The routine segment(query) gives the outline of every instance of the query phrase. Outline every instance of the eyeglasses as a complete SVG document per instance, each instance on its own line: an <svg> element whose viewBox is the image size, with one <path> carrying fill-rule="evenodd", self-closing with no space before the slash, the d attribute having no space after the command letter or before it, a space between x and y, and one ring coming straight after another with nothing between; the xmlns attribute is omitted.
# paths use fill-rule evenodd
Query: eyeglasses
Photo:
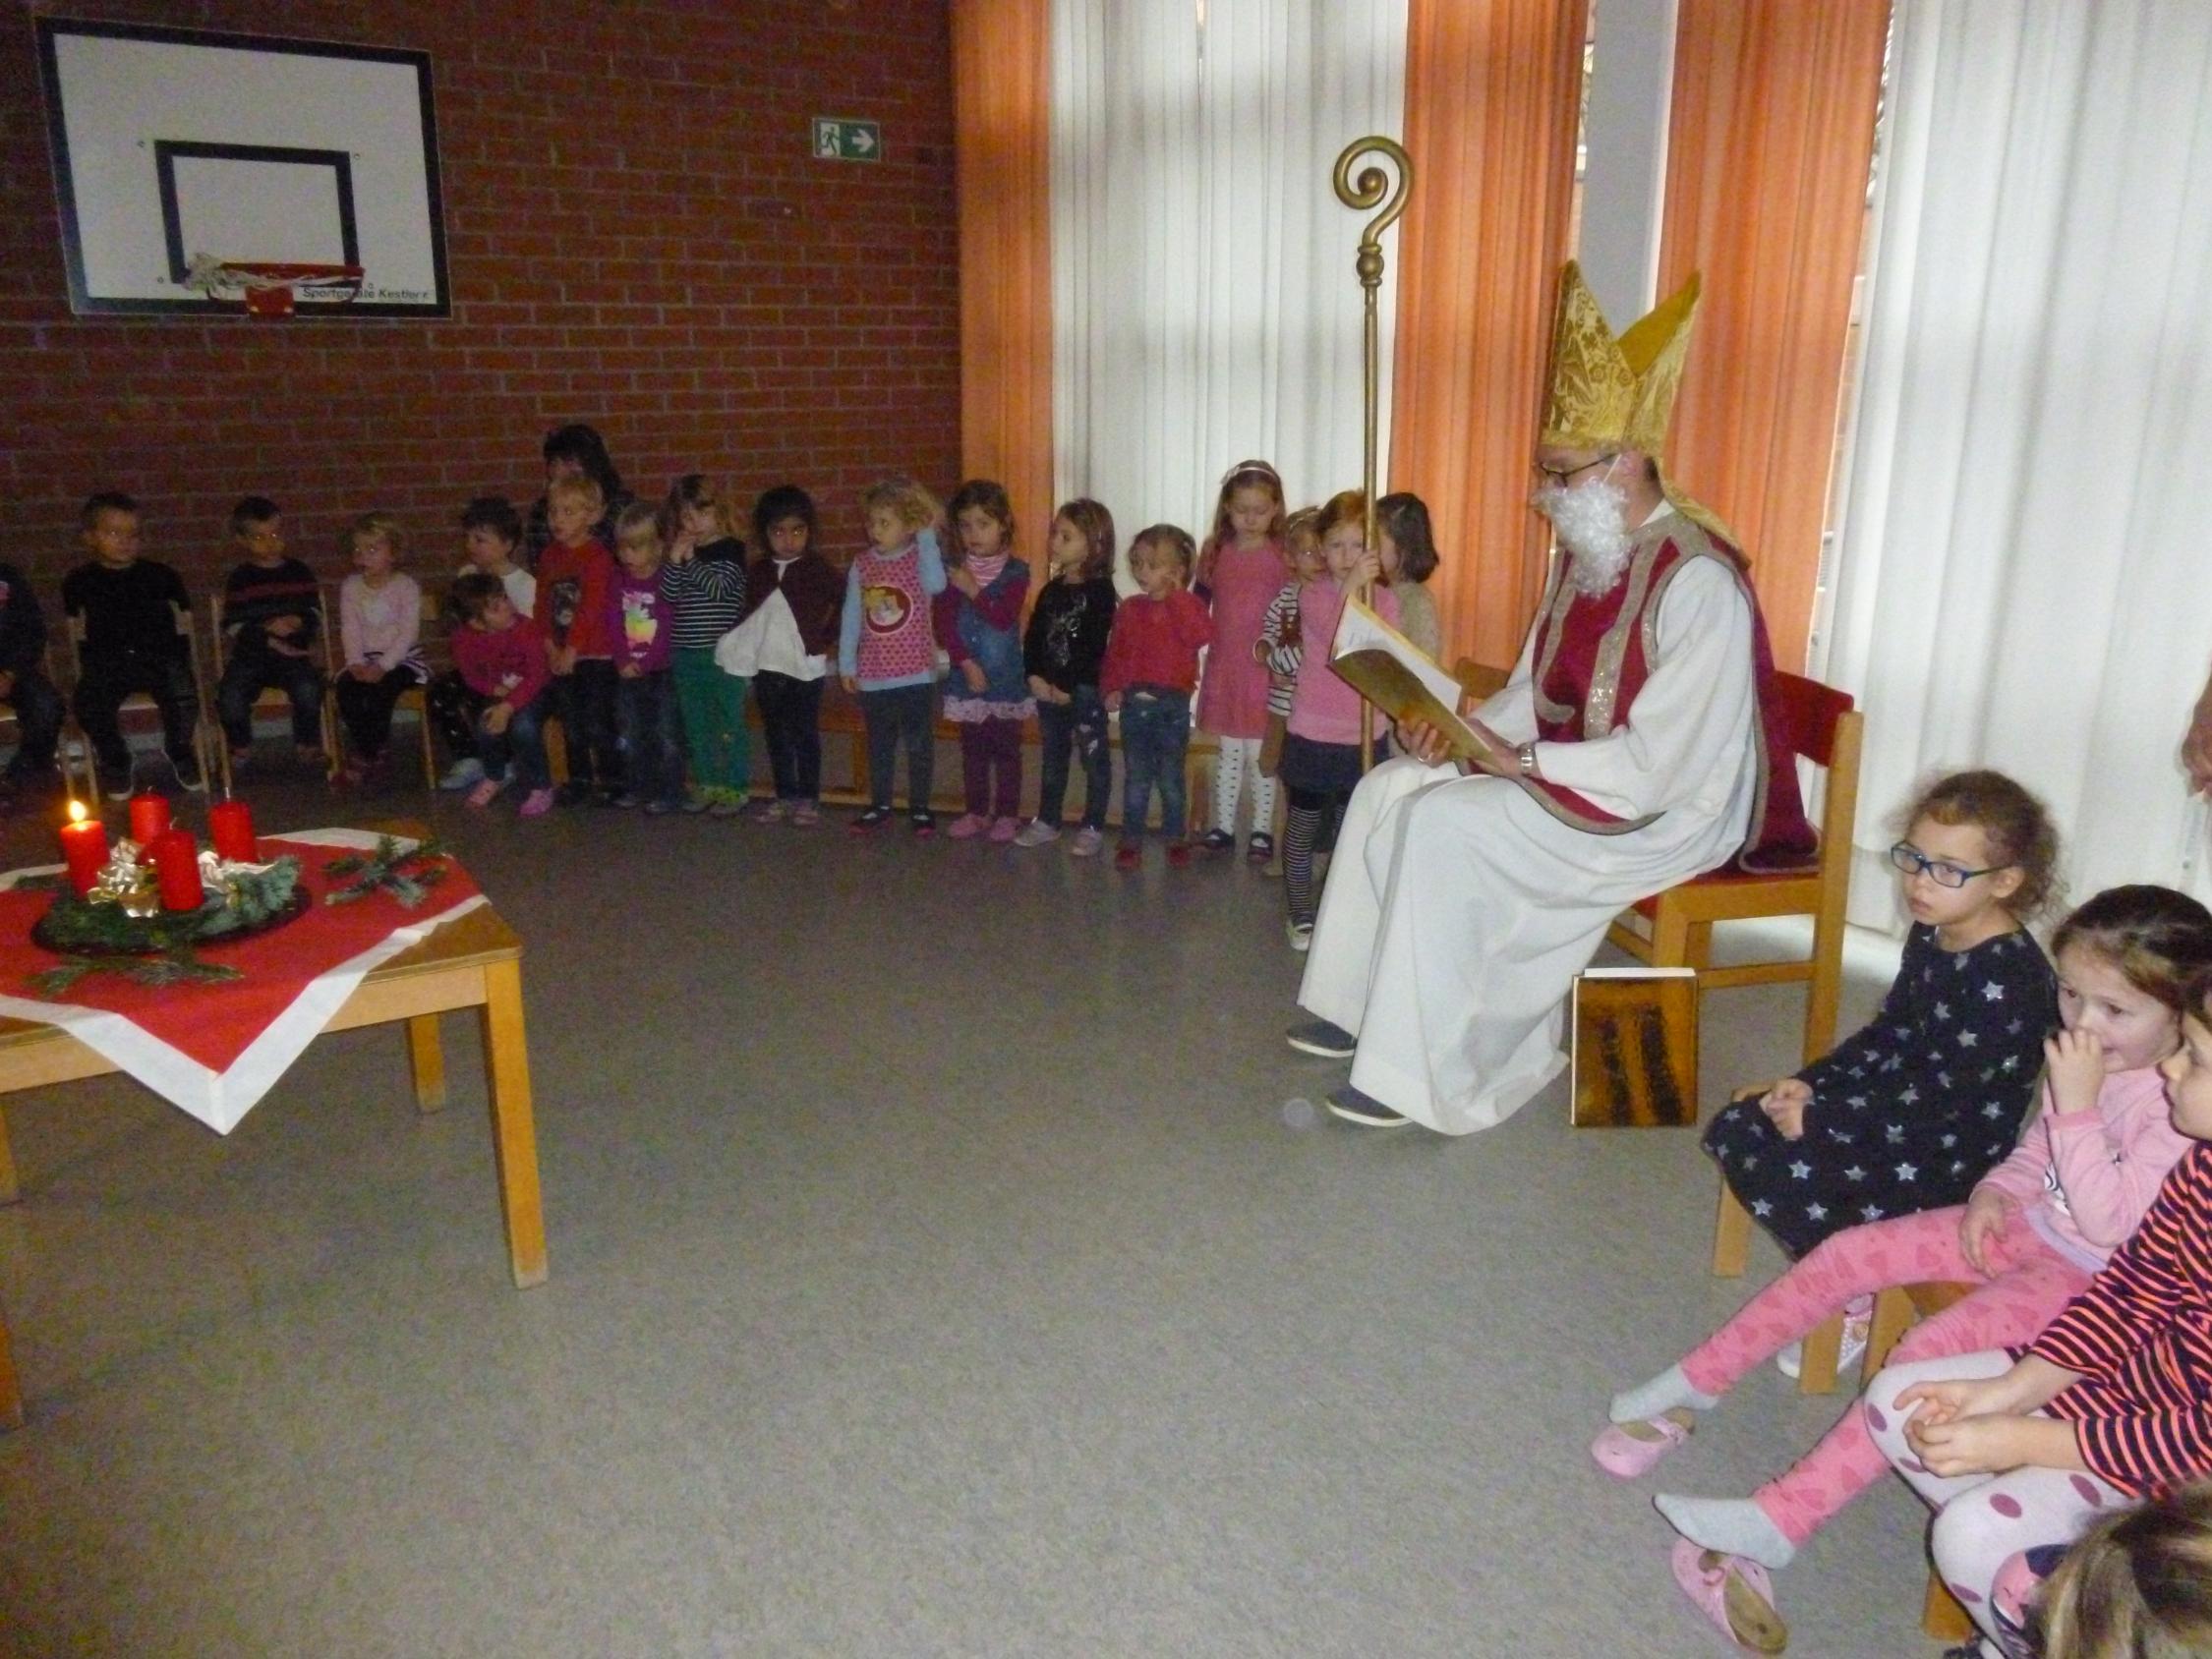
<svg viewBox="0 0 2212 1659"><path fill-rule="evenodd" d="M1618 451L1586 463L1563 469L1547 468L1540 463L1534 464L1534 471L1542 481L1564 487L1575 477L1598 466L1604 465L1618 459Z"/></svg>
<svg viewBox="0 0 2212 1659"><path fill-rule="evenodd" d="M1967 869L1948 861L1930 859L1908 842L1898 842L1890 849L1889 858L1894 867L1907 875L1924 874L1942 887L1954 889L1963 887L1970 879L2008 869L2009 865L1993 866L1980 869Z"/></svg>

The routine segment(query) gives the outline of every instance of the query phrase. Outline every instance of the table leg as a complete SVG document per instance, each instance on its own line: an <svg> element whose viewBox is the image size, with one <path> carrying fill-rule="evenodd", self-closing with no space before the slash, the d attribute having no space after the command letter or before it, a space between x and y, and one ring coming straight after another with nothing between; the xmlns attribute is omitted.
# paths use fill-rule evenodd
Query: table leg
<svg viewBox="0 0 2212 1659"><path fill-rule="evenodd" d="M20 1428L25 1420L24 1405L13 1361L4 1309L0 1307L0 1430Z"/></svg>
<svg viewBox="0 0 2212 1659"><path fill-rule="evenodd" d="M437 1013L411 1016L407 1021L407 1038L415 1092L420 1112L433 1113L443 1109L447 1102L447 1089Z"/></svg>
<svg viewBox="0 0 2212 1659"><path fill-rule="evenodd" d="M489 1073L495 1155L514 1279L519 1288L544 1283L548 1269L528 1064L519 959L492 963L485 970L487 998L483 1014L484 1040Z"/></svg>
<svg viewBox="0 0 2212 1659"><path fill-rule="evenodd" d="M0 1111L0 1205L13 1204L20 1198L20 1190L17 1171L8 1137L4 1111Z"/></svg>

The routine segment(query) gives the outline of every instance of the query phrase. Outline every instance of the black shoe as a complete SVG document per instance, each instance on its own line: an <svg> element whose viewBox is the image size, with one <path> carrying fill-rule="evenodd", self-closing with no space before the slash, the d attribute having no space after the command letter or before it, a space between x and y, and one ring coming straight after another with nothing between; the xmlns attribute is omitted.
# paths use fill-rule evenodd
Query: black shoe
<svg viewBox="0 0 2212 1659"><path fill-rule="evenodd" d="M1247 861L1254 865L1265 865L1273 859L1274 847L1271 835L1255 832L1250 836L1247 848Z"/></svg>
<svg viewBox="0 0 2212 1659"><path fill-rule="evenodd" d="M848 826L848 830L855 833L868 833L878 829L892 820L893 814L889 807L872 807L859 814Z"/></svg>
<svg viewBox="0 0 2212 1659"><path fill-rule="evenodd" d="M175 775L178 786L186 791L197 793L206 792L207 784L197 758L189 756L181 760L170 758L170 767Z"/></svg>
<svg viewBox="0 0 2212 1659"><path fill-rule="evenodd" d="M1357 1051L1357 1038L1340 1026L1325 1020L1317 1020L1290 1028L1285 1036L1291 1047L1303 1053L1328 1058L1351 1058Z"/></svg>
<svg viewBox="0 0 2212 1659"><path fill-rule="evenodd" d="M565 807L579 806L590 799L595 791L590 783L579 780L572 780L559 786L555 796L556 804Z"/></svg>
<svg viewBox="0 0 2212 1659"><path fill-rule="evenodd" d="M129 772L114 772L103 770L98 773L98 786L101 794L111 801L127 801L134 792L134 777Z"/></svg>
<svg viewBox="0 0 2212 1659"><path fill-rule="evenodd" d="M1220 852L1232 850L1235 844L1234 836L1227 830L1217 828L1206 832L1196 843L1199 848L1208 852Z"/></svg>
<svg viewBox="0 0 2212 1659"><path fill-rule="evenodd" d="M1326 1103L1328 1111L1337 1117L1363 1126L1381 1127L1405 1126L1411 1121L1405 1115L1398 1113L1357 1089L1347 1085L1329 1094Z"/></svg>
<svg viewBox="0 0 2212 1659"><path fill-rule="evenodd" d="M915 836L922 838L933 837L937 831L936 818L933 812L924 809L909 812L908 817L911 829Z"/></svg>

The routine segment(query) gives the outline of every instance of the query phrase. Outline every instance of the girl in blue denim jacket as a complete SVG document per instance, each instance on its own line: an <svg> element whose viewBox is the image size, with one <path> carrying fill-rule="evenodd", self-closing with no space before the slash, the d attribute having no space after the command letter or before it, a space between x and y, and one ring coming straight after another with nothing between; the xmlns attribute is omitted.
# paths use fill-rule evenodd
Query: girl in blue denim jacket
<svg viewBox="0 0 2212 1659"><path fill-rule="evenodd" d="M966 811L947 831L952 838L968 838L987 831L992 842L1013 842L1019 829L1022 736L1035 706L1026 680L1020 626L1029 578L1028 566L1011 553L1016 523L1006 489L994 481L974 480L960 486L948 507L960 555L948 563L948 586L933 601L934 634L952 662L943 705L944 715L960 728Z"/></svg>

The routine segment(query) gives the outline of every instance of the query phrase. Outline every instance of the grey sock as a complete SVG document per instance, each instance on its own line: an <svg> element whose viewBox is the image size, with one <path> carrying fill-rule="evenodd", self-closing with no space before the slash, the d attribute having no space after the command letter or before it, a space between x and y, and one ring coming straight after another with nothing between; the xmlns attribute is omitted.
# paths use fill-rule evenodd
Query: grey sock
<svg viewBox="0 0 2212 1659"><path fill-rule="evenodd" d="M1691 1385L1678 1363L1642 1385L1614 1396L1609 1408L1609 1419L1616 1423L1650 1420L1676 1406L1705 1411L1717 1404L1718 1397L1704 1395Z"/></svg>
<svg viewBox="0 0 2212 1659"><path fill-rule="evenodd" d="M1795 1548L1754 1500L1700 1498L1661 1493L1654 1498L1654 1505L1683 1537L1703 1548L1746 1557L1771 1569L1784 1569L1794 1558Z"/></svg>

